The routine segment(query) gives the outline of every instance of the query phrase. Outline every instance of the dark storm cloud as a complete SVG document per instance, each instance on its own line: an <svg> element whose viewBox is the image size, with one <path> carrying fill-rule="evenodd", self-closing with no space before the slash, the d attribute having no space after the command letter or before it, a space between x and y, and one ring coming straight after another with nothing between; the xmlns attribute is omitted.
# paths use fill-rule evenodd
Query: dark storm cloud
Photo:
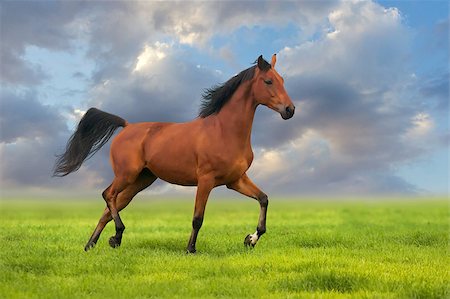
<svg viewBox="0 0 450 299"><path fill-rule="evenodd" d="M8 144L0 144L2 165L1 170L2 182L9 187L35 187L57 185L51 180L51 176L53 167L53 162L55 158L55 150L59 145L63 138L55 136L51 138L47 137L31 139L21 139L14 143Z"/></svg>
<svg viewBox="0 0 450 299"><path fill-rule="evenodd" d="M312 174L298 176L295 183L287 179L282 180L279 176L265 182L265 191L277 194L299 194L332 195L342 195L346 196L353 195L369 196L374 194L381 195L393 195L397 194L408 195L418 194L424 191L409 183L399 177L385 171L377 172L373 170L362 172L358 171L352 172L342 172L343 166L330 164Z"/></svg>
<svg viewBox="0 0 450 299"><path fill-rule="evenodd" d="M96 167L89 170L84 166L77 172L65 178L58 178L52 177L53 169L57 154L61 154L69 137L69 133L63 134L61 133L51 137L42 137L31 139L20 139L13 143L8 144L4 143L0 143L0 157L1 161L0 178L4 190L13 189L24 191L30 189L45 190L49 188L55 190L66 192L70 190L76 190L83 192L105 186L107 183L104 178L99 175ZM96 164L97 167L102 164Z"/></svg>
<svg viewBox="0 0 450 299"><path fill-rule="evenodd" d="M74 108L68 107L59 108L43 104L39 102L35 93L16 94L9 92L2 91L1 95L0 124L1 132L0 137L0 159L1 163L0 176L0 181L4 187L21 189L34 188L41 189L50 188L54 190L65 190L78 188L83 191L105 185L105 178L109 178L111 172L107 155L103 160L99 159L93 168L83 167L75 174L71 175L70 179L52 178L53 169L56 156L64 151L66 142L73 130L67 128L67 122L65 115ZM101 169L102 162L104 168L108 167L109 173L105 169ZM93 165L88 162L87 166Z"/></svg>
<svg viewBox="0 0 450 299"><path fill-rule="evenodd" d="M0 127L1 133L0 142L5 143L12 143L20 139L48 138L56 136L61 132L66 131L66 121L63 116L58 113L54 108L48 105L44 105L38 101L36 95L29 92L19 94L6 91L2 91L0 94L2 100L0 112Z"/></svg>
<svg viewBox="0 0 450 299"><path fill-rule="evenodd" d="M349 154L368 155L380 152L382 147L384 153L391 148L399 149L398 136L405 132L410 125L410 117L413 112L403 108L397 111L382 111L382 102L378 101L382 95L378 93L370 94L362 94L344 80L338 80L334 78L318 77L312 77L305 75L290 78L286 85L292 98L297 100L297 108L296 115L291 120L284 122L278 116L261 118L257 117L256 126L263 129L255 132L254 138L257 145L269 148L274 148L301 136L303 132L312 129L320 132L326 137L332 139L339 148ZM263 115L275 114L271 111L260 111Z"/></svg>
<svg viewBox="0 0 450 299"><path fill-rule="evenodd" d="M394 110L382 110L383 104L380 100L382 93L378 92L371 94L363 94L358 90L350 86L343 80L338 81L334 79L320 78L309 78L301 77L296 82L304 97L303 110L299 119L299 125L314 129L331 139L339 149L350 155L371 155L388 151L393 148L392 154L402 148L398 138L410 127L410 118L416 112L413 108L409 109L404 107Z"/></svg>
<svg viewBox="0 0 450 299"><path fill-rule="evenodd" d="M412 160L423 152L422 148L406 141L402 137L411 127L411 117L416 111L401 109L394 111L383 111L378 100L379 94L366 95L347 85L344 80L340 81L331 78L300 76L292 79L291 85L296 87L292 93L301 92L303 98L294 117L288 121L283 121L278 117L257 118L254 133L255 145L278 152L280 156L280 162L285 164L269 179L261 179L269 192L294 193L339 193L343 194L384 193L417 193L418 189L393 174L396 165ZM298 149L289 147L290 142L304 144L305 136L314 131L315 139L305 148ZM259 115L270 115L273 111L265 111ZM257 179L259 172L254 172Z"/></svg>
<svg viewBox="0 0 450 299"><path fill-rule="evenodd" d="M51 176L56 154L63 150L69 135L65 119L62 115L63 112L52 106L44 105L38 101L35 94L29 93L18 94L2 91L1 96L0 122L1 134L0 144L1 178L2 184L10 188L27 188L34 187L39 188L43 187L62 188L73 187L81 183L87 176L83 180L79 178L68 182L53 180Z"/></svg>
<svg viewBox="0 0 450 299"><path fill-rule="evenodd" d="M4 47L15 49L23 49L26 44L34 45L40 47L51 49L67 49L70 45L70 41L74 36L66 27L73 19L81 6L81 2L66 2L66 3L50 1L6 1L1 4L2 39L8 42Z"/></svg>
<svg viewBox="0 0 450 299"><path fill-rule="evenodd" d="M5 83L16 85L16 84L37 85L43 82L48 76L43 69L42 66L31 63L23 60L18 55L7 50L0 50L0 63L1 61L0 70L0 80Z"/></svg>

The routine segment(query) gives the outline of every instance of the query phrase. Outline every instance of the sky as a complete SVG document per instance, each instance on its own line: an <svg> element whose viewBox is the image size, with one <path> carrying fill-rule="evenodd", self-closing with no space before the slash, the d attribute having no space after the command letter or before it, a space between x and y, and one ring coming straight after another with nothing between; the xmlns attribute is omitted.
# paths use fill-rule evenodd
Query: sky
<svg viewBox="0 0 450 299"><path fill-rule="evenodd" d="M113 179L108 145L86 162L79 171L63 178L51 177L56 154L61 154L78 121L90 106L121 116L130 122L153 121L185 122L197 117L203 90L228 79L250 66L261 53L268 61L275 52L278 59L276 69L284 78L287 91L297 107L295 116L286 122L265 106L258 107L253 128L252 139L255 160L247 173L265 193L279 195L449 195L449 7L446 1L214 1L197 2L105 1L1 1L0 6L0 68L1 72L0 141L0 186L3 192L78 192L105 189ZM149 187L150 194L193 194L192 188L179 187L160 182Z"/></svg>

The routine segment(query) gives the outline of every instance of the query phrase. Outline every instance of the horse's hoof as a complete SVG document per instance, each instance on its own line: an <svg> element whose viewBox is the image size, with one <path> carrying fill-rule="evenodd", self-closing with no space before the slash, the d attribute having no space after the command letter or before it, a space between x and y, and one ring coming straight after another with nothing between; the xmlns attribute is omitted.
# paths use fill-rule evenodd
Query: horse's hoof
<svg viewBox="0 0 450 299"><path fill-rule="evenodd" d="M186 254L195 254L196 253L196 249L194 248L188 248L186 252Z"/></svg>
<svg viewBox="0 0 450 299"><path fill-rule="evenodd" d="M244 241L244 245L247 247L250 247L252 248L256 245L252 243L251 239L251 235L249 234L245 237Z"/></svg>
<svg viewBox="0 0 450 299"><path fill-rule="evenodd" d="M121 242L116 239L115 236L112 236L109 240L109 244L112 248L116 248L119 247Z"/></svg>
<svg viewBox="0 0 450 299"><path fill-rule="evenodd" d="M95 246L95 243L92 242L88 242L85 247L84 249L86 252Z"/></svg>

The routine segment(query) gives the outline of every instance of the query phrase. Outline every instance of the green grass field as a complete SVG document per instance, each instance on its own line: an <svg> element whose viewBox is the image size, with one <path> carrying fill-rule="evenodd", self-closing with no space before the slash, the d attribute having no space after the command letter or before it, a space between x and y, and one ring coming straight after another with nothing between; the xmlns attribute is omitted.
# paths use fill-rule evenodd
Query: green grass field
<svg viewBox="0 0 450 299"><path fill-rule="evenodd" d="M349 201L317 200L289 200L271 199L268 213L267 232L252 251L243 246L244 237L255 230L259 209L258 203L248 199L222 200L210 199L197 244L198 254L185 255L185 247L190 234L193 200L144 200L138 197L121 215L127 228L120 249L109 248L108 241L114 230L112 223L107 226L96 247L87 253L82 251L104 207L101 199L96 199L72 202L9 200L1 201L0 260L0 298L210 298L214 297L231 298L449 298L448 205L447 200L353 200Z"/></svg>

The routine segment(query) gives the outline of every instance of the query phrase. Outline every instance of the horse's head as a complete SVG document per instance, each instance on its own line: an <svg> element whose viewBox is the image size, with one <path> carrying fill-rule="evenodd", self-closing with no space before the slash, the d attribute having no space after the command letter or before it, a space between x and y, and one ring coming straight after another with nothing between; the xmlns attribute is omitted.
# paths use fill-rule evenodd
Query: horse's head
<svg viewBox="0 0 450 299"><path fill-rule="evenodd" d="M264 105L280 113L281 117L284 119L289 119L294 115L295 107L292 102L284 87L284 80L275 69L276 59L276 54L274 54L270 64L262 58L262 54L257 60L257 65L252 88L252 92L257 103Z"/></svg>

